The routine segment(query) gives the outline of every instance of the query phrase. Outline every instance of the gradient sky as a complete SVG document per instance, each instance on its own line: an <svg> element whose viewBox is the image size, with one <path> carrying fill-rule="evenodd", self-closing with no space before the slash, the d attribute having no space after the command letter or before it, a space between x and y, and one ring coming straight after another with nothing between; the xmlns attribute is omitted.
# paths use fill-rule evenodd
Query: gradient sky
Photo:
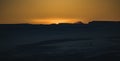
<svg viewBox="0 0 120 61"><path fill-rule="evenodd" d="M93 20L112 21L111 20L115 21L120 20L120 0L0 0L0 24L15 23L28 23L32 20L33 21L35 19L52 18L65 18L84 19L82 18Z"/></svg>

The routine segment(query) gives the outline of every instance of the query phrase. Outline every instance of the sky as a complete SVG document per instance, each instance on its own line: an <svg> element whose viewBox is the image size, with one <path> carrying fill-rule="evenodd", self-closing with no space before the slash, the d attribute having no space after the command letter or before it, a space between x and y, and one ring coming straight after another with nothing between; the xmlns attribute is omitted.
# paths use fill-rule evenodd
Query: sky
<svg viewBox="0 0 120 61"><path fill-rule="evenodd" d="M74 19L78 20L85 19L81 21L90 21L94 20L107 21L120 21L120 6L119 8L120 4L119 5L120 1L120 0L0 0L0 24L6 24L23 23L29 23L33 22L37 19L39 21L41 21L41 19L57 18L68 19Z"/></svg>

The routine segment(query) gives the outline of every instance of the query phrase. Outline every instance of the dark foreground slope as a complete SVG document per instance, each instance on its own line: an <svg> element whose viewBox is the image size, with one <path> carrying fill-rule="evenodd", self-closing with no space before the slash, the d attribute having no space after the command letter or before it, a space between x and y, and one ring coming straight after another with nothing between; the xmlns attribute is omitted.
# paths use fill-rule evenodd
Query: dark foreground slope
<svg viewBox="0 0 120 61"><path fill-rule="evenodd" d="M54 25L32 25L24 24L4 25L0 25L0 61L120 61L120 22L93 22L87 25L81 24L76 24L72 25L68 24Z"/></svg>

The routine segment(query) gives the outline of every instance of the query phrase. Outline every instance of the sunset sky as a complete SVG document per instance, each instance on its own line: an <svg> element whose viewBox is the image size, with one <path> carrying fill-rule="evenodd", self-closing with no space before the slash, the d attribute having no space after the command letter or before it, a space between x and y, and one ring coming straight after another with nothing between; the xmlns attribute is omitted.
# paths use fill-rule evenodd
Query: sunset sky
<svg viewBox="0 0 120 61"><path fill-rule="evenodd" d="M45 21L42 19L47 19L48 21L53 20L51 19L49 20L49 18L58 18L67 19L66 22L69 19L77 19L72 21L79 21L77 20L84 21L98 20L105 21L120 21L120 0L0 0L0 24L6 24L23 23L35 23L36 19L40 24L40 21Z"/></svg>

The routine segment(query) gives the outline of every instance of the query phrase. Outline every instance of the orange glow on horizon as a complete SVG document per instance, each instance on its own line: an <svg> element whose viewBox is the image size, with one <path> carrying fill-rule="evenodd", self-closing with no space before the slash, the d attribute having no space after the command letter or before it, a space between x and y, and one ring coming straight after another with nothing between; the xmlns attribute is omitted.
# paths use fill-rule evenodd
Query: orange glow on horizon
<svg viewBox="0 0 120 61"><path fill-rule="evenodd" d="M84 22L84 20L80 19L82 20L76 19L69 19L57 18L52 18L48 19L34 19L30 21L29 20L29 24L42 24L46 25L55 24L59 24L63 23L74 24L80 22L86 24L88 24L88 22Z"/></svg>

